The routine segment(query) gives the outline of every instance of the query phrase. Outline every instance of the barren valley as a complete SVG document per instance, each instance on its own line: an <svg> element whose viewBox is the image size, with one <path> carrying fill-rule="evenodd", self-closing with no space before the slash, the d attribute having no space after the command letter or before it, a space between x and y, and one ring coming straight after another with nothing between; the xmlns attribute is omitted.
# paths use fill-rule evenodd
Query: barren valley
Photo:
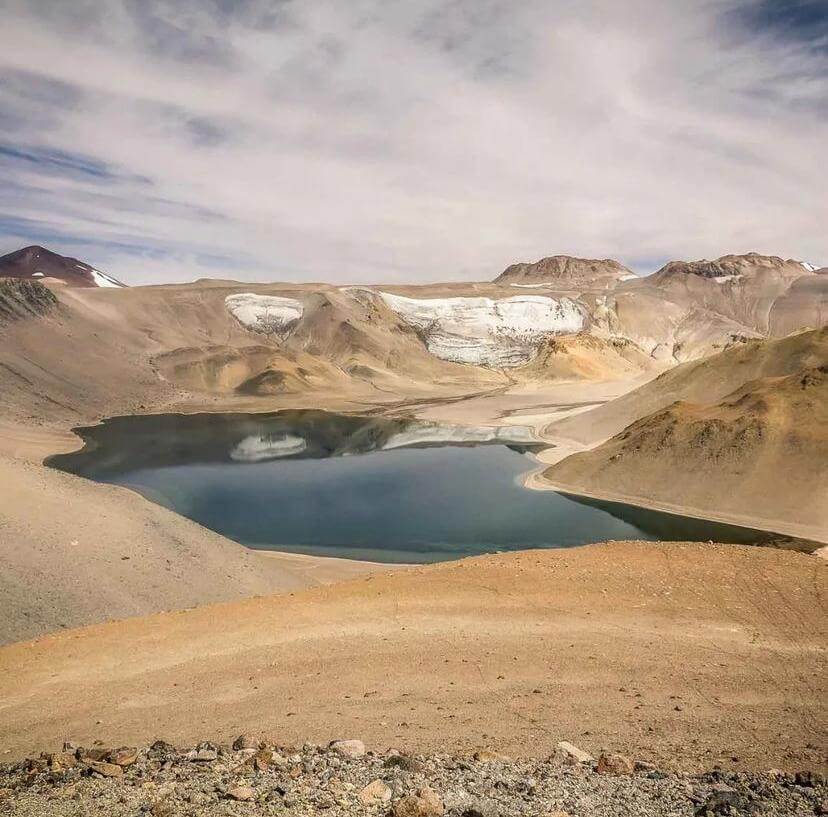
<svg viewBox="0 0 828 817"><path fill-rule="evenodd" d="M229 743L241 732L282 747L357 737L374 750L469 755L480 749L524 758L548 755L560 740L572 741L595 755L607 748L669 771L825 769L826 567L816 553L828 543L828 333L828 273L797 261L750 254L702 262L672 262L645 279L613 261L554 257L509 267L492 282L419 286L248 284L219 280L129 288L84 263L30 247L0 267L0 535L0 760L12 760L63 744L147 747L157 737L179 744ZM318 438L250 431L228 443L234 462L263 463L299 456L339 456L443 445L502 444L528 452L521 490L556 491L766 531L780 547L684 542L612 541L580 547L498 553L423 567L248 548L127 487L103 484L42 464L50 456L77 451L84 443L72 430L115 417L226 415L258 417L290 409L324 411L333 417L369 418L357 448Z"/></svg>

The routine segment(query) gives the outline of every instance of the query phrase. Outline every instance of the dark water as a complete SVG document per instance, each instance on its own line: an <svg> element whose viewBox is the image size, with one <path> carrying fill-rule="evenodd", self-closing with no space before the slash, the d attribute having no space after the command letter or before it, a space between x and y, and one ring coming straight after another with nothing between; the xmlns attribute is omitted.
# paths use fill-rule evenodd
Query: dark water
<svg viewBox="0 0 828 817"><path fill-rule="evenodd" d="M99 481L130 487L148 498L250 547L394 562L430 562L478 553L537 547L564 547L611 539L671 539L766 544L777 538L772 534L606 502L526 489L521 479L536 466L526 445L496 443L478 444L424 444L386 449L423 436L423 423L401 419L354 417L312 411L288 411L267 415L170 415L115 418L95 427L79 430L87 444L81 452L50 458L48 464Z"/></svg>

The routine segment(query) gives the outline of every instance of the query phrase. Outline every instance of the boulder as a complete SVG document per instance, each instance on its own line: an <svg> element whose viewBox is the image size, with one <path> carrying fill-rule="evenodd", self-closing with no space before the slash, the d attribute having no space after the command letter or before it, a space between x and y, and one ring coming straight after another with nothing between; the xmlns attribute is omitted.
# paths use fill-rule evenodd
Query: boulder
<svg viewBox="0 0 828 817"><path fill-rule="evenodd" d="M557 752L563 757L565 761L573 764L580 763L591 763L595 759L587 752L567 741L560 741L556 747Z"/></svg>
<svg viewBox="0 0 828 817"><path fill-rule="evenodd" d="M259 743L252 735L246 734L242 734L235 739L232 745L233 750L238 751L249 749L258 749Z"/></svg>
<svg viewBox="0 0 828 817"><path fill-rule="evenodd" d="M105 777L118 777L123 775L123 768L120 766L112 763L100 761L87 761L87 767L93 772Z"/></svg>
<svg viewBox="0 0 828 817"><path fill-rule="evenodd" d="M364 743L360 740L350 739L344 740L334 740L329 745L329 749L344 757L354 758L358 758L365 755L366 749Z"/></svg>
<svg viewBox="0 0 828 817"><path fill-rule="evenodd" d="M390 802L392 795L392 791L382 780L376 779L364 787L358 795L361 802L366 805L378 803Z"/></svg>
<svg viewBox="0 0 828 817"><path fill-rule="evenodd" d="M627 757L623 755L615 753L602 753L598 760L597 771L599 774L616 775L629 775L633 774L635 769L633 761Z"/></svg>
<svg viewBox="0 0 828 817"><path fill-rule="evenodd" d="M445 810L442 800L436 792L428 786L423 786L414 794L405 796L394 803L392 810L393 817L442 817Z"/></svg>

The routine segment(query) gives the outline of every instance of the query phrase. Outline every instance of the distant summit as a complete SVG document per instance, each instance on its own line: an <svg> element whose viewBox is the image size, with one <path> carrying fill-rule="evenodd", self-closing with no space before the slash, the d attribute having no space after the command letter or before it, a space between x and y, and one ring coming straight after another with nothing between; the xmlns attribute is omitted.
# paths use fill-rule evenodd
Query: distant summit
<svg viewBox="0 0 828 817"><path fill-rule="evenodd" d="M777 274L795 278L815 271L813 265L791 259L785 260L780 257L763 255L753 252L740 255L730 254L713 260L685 261L670 261L652 276L653 283L687 275L693 275L703 278L721 280L737 279L743 276L753 276L763 272Z"/></svg>
<svg viewBox="0 0 828 817"><path fill-rule="evenodd" d="M61 281L71 287L125 287L126 285L75 258L63 256L37 245L32 245L0 257L0 278L12 278L28 280L38 280L51 279Z"/></svg>
<svg viewBox="0 0 828 817"><path fill-rule="evenodd" d="M518 285L583 286L597 286L604 288L615 283L637 277L632 271L613 259L585 259L562 255L558 255L544 258L534 263L521 262L510 265L495 279L494 283Z"/></svg>

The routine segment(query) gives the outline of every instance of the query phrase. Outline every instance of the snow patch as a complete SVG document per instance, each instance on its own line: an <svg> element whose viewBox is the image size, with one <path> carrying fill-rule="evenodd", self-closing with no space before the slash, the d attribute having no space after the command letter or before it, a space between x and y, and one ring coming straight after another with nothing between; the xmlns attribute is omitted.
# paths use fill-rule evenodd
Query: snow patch
<svg viewBox="0 0 828 817"><path fill-rule="evenodd" d="M90 272L97 287L108 288L123 288L124 285L116 281L105 274L93 268L90 268Z"/></svg>
<svg viewBox="0 0 828 817"><path fill-rule="evenodd" d="M551 282L544 282L540 283L533 283L529 284L513 283L509 285L517 288L541 288L553 286Z"/></svg>
<svg viewBox="0 0 828 817"><path fill-rule="evenodd" d="M303 305L300 301L285 297L261 295L250 293L241 293L228 296L225 300L225 305L229 312L243 325L253 331L269 334L286 334L296 324L303 314Z"/></svg>
<svg viewBox="0 0 828 817"><path fill-rule="evenodd" d="M37 278L44 277L44 273L40 271L37 271L32 274L32 278L33 277Z"/></svg>
<svg viewBox="0 0 828 817"><path fill-rule="evenodd" d="M618 280L621 282L632 280L636 280L640 277L634 273L626 274L621 276Z"/></svg>
<svg viewBox="0 0 828 817"><path fill-rule="evenodd" d="M546 296L525 295L496 300L483 297L463 297L436 299L419 299L379 292L383 301L407 323L420 331L429 351L437 357L448 361L497 368L521 366L532 359L544 338L551 335L575 333L583 329L585 318L583 309L569 298L554 299Z"/></svg>
<svg viewBox="0 0 828 817"><path fill-rule="evenodd" d="M721 284L730 281L741 279L744 276L741 274L733 274L731 275L726 275L710 278L714 281L718 284Z"/></svg>
<svg viewBox="0 0 828 817"><path fill-rule="evenodd" d="M235 446L230 453L230 458L235 461L251 463L291 456L301 453L308 447L305 439L297 436L287 435L276 437L265 435L254 435L246 437Z"/></svg>
<svg viewBox="0 0 828 817"><path fill-rule="evenodd" d="M801 262L801 266L805 268L807 271L811 272L815 272L817 269L817 267L807 262Z"/></svg>

